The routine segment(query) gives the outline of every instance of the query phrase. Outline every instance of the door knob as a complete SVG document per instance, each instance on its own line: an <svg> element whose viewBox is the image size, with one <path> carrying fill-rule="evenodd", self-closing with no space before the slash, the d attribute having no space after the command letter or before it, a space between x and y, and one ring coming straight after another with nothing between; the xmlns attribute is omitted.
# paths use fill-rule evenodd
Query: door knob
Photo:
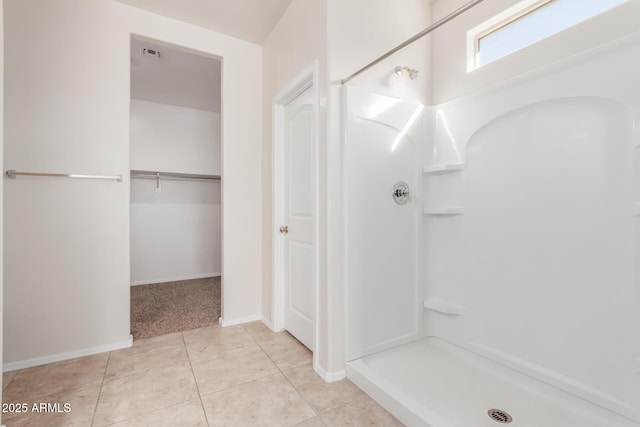
<svg viewBox="0 0 640 427"><path fill-rule="evenodd" d="M288 226L282 226L280 227L280 231L283 235L284 234L288 233Z"/></svg>

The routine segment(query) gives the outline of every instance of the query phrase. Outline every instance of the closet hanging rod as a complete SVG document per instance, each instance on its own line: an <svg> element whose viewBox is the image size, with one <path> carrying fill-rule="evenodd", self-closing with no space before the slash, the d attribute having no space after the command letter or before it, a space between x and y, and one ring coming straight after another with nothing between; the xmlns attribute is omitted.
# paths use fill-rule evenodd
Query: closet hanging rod
<svg viewBox="0 0 640 427"><path fill-rule="evenodd" d="M136 170L130 170L131 178L157 179L160 178L169 179L173 178L180 179L186 179L209 180L220 180L222 176L218 175L195 174L185 173L163 172L154 171Z"/></svg>
<svg viewBox="0 0 640 427"><path fill-rule="evenodd" d="M96 175L74 174L45 173L27 172L19 172L15 170L7 170L5 173L7 177L11 178L15 178L18 176L29 176L52 177L72 178L81 179L87 179L110 180L117 180L118 182L122 182L122 175Z"/></svg>

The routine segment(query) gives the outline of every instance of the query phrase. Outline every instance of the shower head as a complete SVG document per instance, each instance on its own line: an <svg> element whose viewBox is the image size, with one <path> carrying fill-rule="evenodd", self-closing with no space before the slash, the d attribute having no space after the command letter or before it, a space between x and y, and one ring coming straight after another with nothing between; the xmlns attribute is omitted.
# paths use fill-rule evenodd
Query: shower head
<svg viewBox="0 0 640 427"><path fill-rule="evenodd" d="M419 71L418 69L412 69L406 66L396 66L394 69L395 74L399 76L405 71L408 73L409 77L413 80L417 78Z"/></svg>

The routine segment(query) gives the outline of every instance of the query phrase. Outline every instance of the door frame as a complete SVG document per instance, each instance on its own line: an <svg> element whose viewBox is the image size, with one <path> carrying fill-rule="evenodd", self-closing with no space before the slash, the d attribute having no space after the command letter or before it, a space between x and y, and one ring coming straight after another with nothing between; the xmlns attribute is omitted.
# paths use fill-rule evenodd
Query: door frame
<svg viewBox="0 0 640 427"><path fill-rule="evenodd" d="M285 112L286 106L303 93L308 90L312 91L314 121L315 125L312 142L314 187L313 226L314 250L314 278L313 282L314 310L313 364L315 369L317 363L316 358L319 348L318 332L319 294L319 259L318 240L319 220L318 216L319 198L319 107L318 61L314 61L295 78L286 85L273 99L272 104L272 139L273 143L272 156L272 326L275 331L285 330L285 294L283 260L282 254L284 246L279 227L283 224L284 216L283 208L284 196L283 190L284 182L284 162Z"/></svg>
<svg viewBox="0 0 640 427"><path fill-rule="evenodd" d="M223 55L206 50L193 46L194 42L186 43L159 37L158 33L154 35L140 32L129 32L128 36L127 53L132 56L131 41L135 39L186 53L219 61L221 67L219 80L220 88L220 159L220 198L221 208L220 217L221 222L220 237L221 250L220 269L220 275L210 277L220 277L221 286L220 309L220 316L217 320L221 327L233 325L237 323L228 323L224 321L225 303L225 249L225 233L224 188L225 164L224 160L225 136L224 132L225 118L225 108L224 99L225 86L224 82L225 60ZM131 305L129 290L131 286L131 252L130 247L128 256L129 276L127 287L128 304ZM131 194L127 197L129 242L131 238ZM132 64L128 61L128 73L129 87L131 83ZM133 342L133 336L129 334L129 348ZM131 154L131 137L128 141L128 150ZM129 111L129 128L131 125L131 111ZM130 193L131 183L129 178L128 190ZM131 321L129 317L129 330L131 330ZM129 92L129 100L133 98Z"/></svg>

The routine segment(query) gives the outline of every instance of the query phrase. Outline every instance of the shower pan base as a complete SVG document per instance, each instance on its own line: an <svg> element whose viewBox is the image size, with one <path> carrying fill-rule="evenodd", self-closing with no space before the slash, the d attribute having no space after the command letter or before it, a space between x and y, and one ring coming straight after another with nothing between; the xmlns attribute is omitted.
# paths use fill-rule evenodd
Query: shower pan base
<svg viewBox="0 0 640 427"><path fill-rule="evenodd" d="M623 427L639 427L638 423L501 365L435 337L429 337L355 360L347 364L347 377L405 424L409 426L450 427L495 427L501 425L524 427L565 427L569 426L592 427L616 426ZM488 412L496 409L512 416L512 421L507 424L490 417Z"/></svg>

